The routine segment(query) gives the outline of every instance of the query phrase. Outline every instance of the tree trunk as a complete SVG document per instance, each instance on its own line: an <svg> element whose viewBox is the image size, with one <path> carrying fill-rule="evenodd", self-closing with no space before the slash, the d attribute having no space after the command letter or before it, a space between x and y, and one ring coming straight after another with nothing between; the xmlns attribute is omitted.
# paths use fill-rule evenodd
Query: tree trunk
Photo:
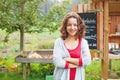
<svg viewBox="0 0 120 80"><path fill-rule="evenodd" d="M24 51L24 24L23 24L21 25L20 26L20 51ZM26 0L22 0L21 5L21 17L25 16L24 15L24 9L25 5L24 7Z"/></svg>
<svg viewBox="0 0 120 80"><path fill-rule="evenodd" d="M20 51L23 51L24 49L24 29L23 25L21 26L20 27Z"/></svg>

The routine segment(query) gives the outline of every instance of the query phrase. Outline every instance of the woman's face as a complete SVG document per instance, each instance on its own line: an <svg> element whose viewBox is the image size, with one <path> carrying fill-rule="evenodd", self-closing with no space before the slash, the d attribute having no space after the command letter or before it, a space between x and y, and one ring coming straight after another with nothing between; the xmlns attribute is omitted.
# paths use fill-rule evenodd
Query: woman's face
<svg viewBox="0 0 120 80"><path fill-rule="evenodd" d="M77 24L77 19L75 18L69 18L67 24L67 28L68 36L75 37L77 33L78 29Z"/></svg>

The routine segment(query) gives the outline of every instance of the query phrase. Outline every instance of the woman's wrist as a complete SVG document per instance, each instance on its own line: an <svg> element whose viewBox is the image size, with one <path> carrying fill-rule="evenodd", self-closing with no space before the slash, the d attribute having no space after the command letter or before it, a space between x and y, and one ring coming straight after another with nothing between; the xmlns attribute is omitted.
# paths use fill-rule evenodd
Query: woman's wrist
<svg viewBox="0 0 120 80"><path fill-rule="evenodd" d="M75 68L80 67L74 64L69 63L68 69L69 68Z"/></svg>
<svg viewBox="0 0 120 80"><path fill-rule="evenodd" d="M62 59L70 63L75 65L79 65L79 58L66 58Z"/></svg>

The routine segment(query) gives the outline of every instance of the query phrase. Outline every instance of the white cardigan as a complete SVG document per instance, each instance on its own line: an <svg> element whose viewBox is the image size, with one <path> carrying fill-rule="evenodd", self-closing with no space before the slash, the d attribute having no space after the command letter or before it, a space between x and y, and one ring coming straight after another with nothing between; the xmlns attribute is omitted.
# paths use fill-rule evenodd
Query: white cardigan
<svg viewBox="0 0 120 80"><path fill-rule="evenodd" d="M66 57L70 57L69 53L66 48L64 44L64 42L62 38L58 38L58 40L57 38L54 45L53 54L53 62L55 66L54 75L54 80L70 80L69 77L70 79L69 73L70 69L66 69L64 68L66 63L62 58ZM84 66L86 66L90 64L91 62L91 57L89 49L87 39L86 41L83 37L82 39L81 46L81 53L83 66L81 66L77 68L76 67L76 71L75 80L85 80L85 75Z"/></svg>

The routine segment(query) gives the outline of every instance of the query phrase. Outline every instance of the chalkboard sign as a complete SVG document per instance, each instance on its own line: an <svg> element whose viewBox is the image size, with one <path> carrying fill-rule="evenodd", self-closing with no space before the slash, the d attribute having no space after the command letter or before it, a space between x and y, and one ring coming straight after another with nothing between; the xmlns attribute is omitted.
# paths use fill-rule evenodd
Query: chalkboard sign
<svg viewBox="0 0 120 80"><path fill-rule="evenodd" d="M97 17L96 13L78 13L85 23L86 25L86 34L85 39L87 39L89 46L90 49L97 49Z"/></svg>

